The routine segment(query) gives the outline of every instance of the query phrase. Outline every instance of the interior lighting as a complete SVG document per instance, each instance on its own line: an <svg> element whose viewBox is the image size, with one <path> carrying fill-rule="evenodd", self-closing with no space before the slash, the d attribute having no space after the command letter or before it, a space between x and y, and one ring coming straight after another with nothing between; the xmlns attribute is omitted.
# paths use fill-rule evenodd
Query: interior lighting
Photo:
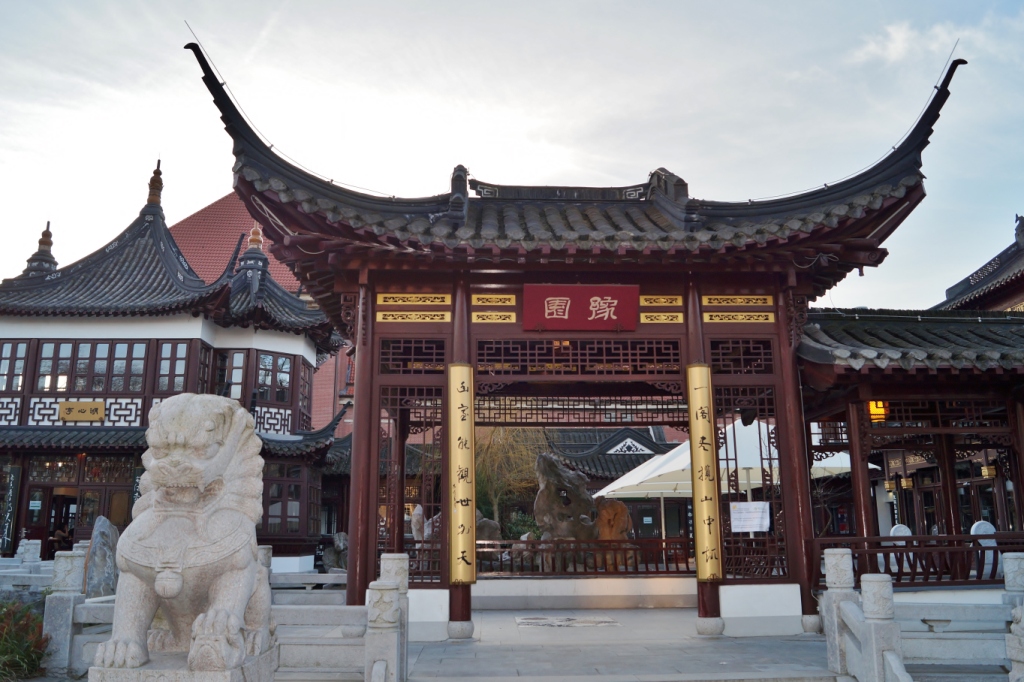
<svg viewBox="0 0 1024 682"><path fill-rule="evenodd" d="M869 401L868 406L869 418L872 423L887 422L888 412L887 404L883 401Z"/></svg>

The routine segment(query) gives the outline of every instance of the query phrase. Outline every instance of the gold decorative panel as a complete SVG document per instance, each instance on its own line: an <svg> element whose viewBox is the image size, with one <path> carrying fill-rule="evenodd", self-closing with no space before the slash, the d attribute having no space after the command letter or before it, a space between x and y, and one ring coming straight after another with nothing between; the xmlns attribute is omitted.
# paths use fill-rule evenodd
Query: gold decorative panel
<svg viewBox="0 0 1024 682"><path fill-rule="evenodd" d="M682 296L640 295L640 307L680 307L683 305Z"/></svg>
<svg viewBox="0 0 1024 682"><path fill-rule="evenodd" d="M395 322L418 323L446 323L451 321L451 312L440 312L412 311L377 311L376 316L376 322Z"/></svg>
<svg viewBox="0 0 1024 682"><path fill-rule="evenodd" d="M663 312L659 313L640 313L640 323L684 323L684 318L683 313L679 312Z"/></svg>
<svg viewBox="0 0 1024 682"><path fill-rule="evenodd" d="M450 514L449 542L450 546L450 581L458 586L476 583L476 512L475 489L475 454L474 379L473 368L470 364L453 363L448 366L448 434Z"/></svg>
<svg viewBox="0 0 1024 682"><path fill-rule="evenodd" d="M769 312L761 313L747 313L743 312L727 313L704 312L703 317L703 321L711 323L775 323L775 318L774 313Z"/></svg>
<svg viewBox="0 0 1024 682"><path fill-rule="evenodd" d="M513 294L487 294L483 295L471 295L471 301L473 306L512 306L516 305L516 296Z"/></svg>
<svg viewBox="0 0 1024 682"><path fill-rule="evenodd" d="M451 294L399 294L377 293L377 305L451 305Z"/></svg>
<svg viewBox="0 0 1024 682"><path fill-rule="evenodd" d="M739 307L765 307L774 305L774 300L772 295L754 295L752 296L702 296L702 302L704 306Z"/></svg>
<svg viewBox="0 0 1024 682"><path fill-rule="evenodd" d="M59 418L64 421L104 421L105 417L105 404L103 400L97 401L80 401L58 402L58 408Z"/></svg>
<svg viewBox="0 0 1024 682"><path fill-rule="evenodd" d="M510 312L474 312L470 315L473 323L516 323L516 312L508 311Z"/></svg>

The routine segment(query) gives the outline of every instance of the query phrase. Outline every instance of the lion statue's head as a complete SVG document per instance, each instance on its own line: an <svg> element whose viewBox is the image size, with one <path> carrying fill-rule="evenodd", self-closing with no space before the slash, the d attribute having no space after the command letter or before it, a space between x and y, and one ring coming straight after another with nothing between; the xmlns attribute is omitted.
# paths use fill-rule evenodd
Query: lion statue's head
<svg viewBox="0 0 1024 682"><path fill-rule="evenodd" d="M140 497L133 507L134 519L159 501L161 506L206 507L232 507L258 523L262 514L262 480L263 460L259 455L263 444L255 433L253 418L236 400L214 395L180 394L167 399L151 408L146 436L149 447L141 457L145 470L140 482Z"/></svg>

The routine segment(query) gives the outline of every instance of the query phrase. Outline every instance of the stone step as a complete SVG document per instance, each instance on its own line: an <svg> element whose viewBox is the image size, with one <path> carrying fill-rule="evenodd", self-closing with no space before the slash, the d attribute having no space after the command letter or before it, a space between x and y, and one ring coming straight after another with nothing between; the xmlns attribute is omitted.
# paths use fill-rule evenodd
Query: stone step
<svg viewBox="0 0 1024 682"><path fill-rule="evenodd" d="M354 671L329 671L313 669L290 668L292 669L279 669L275 674L275 682L362 682L364 678L362 670Z"/></svg>
<svg viewBox="0 0 1024 682"><path fill-rule="evenodd" d="M778 671L766 671L758 673L729 673L713 674L703 673L691 674L679 673L671 674L659 673L648 677L659 682L837 682L843 680L850 682L857 682L852 678L835 676L831 674L825 675L811 672L782 669ZM639 670L637 674L627 675L618 674L511 676L469 676L461 675L447 679L456 679L460 682L583 682L587 681L608 682L633 682L647 677ZM409 676L409 682L436 682L440 678L432 676L418 676L414 673ZM915 676L914 681L919 682Z"/></svg>
<svg viewBox="0 0 1024 682"><path fill-rule="evenodd" d="M1009 673L1005 667L996 665L938 665L912 664L905 667L915 682L1006 682Z"/></svg>

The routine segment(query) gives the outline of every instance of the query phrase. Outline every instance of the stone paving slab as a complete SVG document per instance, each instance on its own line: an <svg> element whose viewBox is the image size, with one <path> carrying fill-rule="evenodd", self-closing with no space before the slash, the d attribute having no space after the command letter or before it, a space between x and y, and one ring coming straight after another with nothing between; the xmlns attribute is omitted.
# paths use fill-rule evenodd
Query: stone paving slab
<svg viewBox="0 0 1024 682"><path fill-rule="evenodd" d="M644 609L640 610L492 611L474 611L475 639L410 645L410 681L424 682L448 679L464 682L502 682L527 678L538 682L598 678L603 682L637 682L766 681L835 682L836 676L828 671L824 638L817 635L747 638L701 637L696 634L696 613L694 609ZM616 627L523 627L516 624L516 618L538 616L557 618L609 618L620 624Z"/></svg>

